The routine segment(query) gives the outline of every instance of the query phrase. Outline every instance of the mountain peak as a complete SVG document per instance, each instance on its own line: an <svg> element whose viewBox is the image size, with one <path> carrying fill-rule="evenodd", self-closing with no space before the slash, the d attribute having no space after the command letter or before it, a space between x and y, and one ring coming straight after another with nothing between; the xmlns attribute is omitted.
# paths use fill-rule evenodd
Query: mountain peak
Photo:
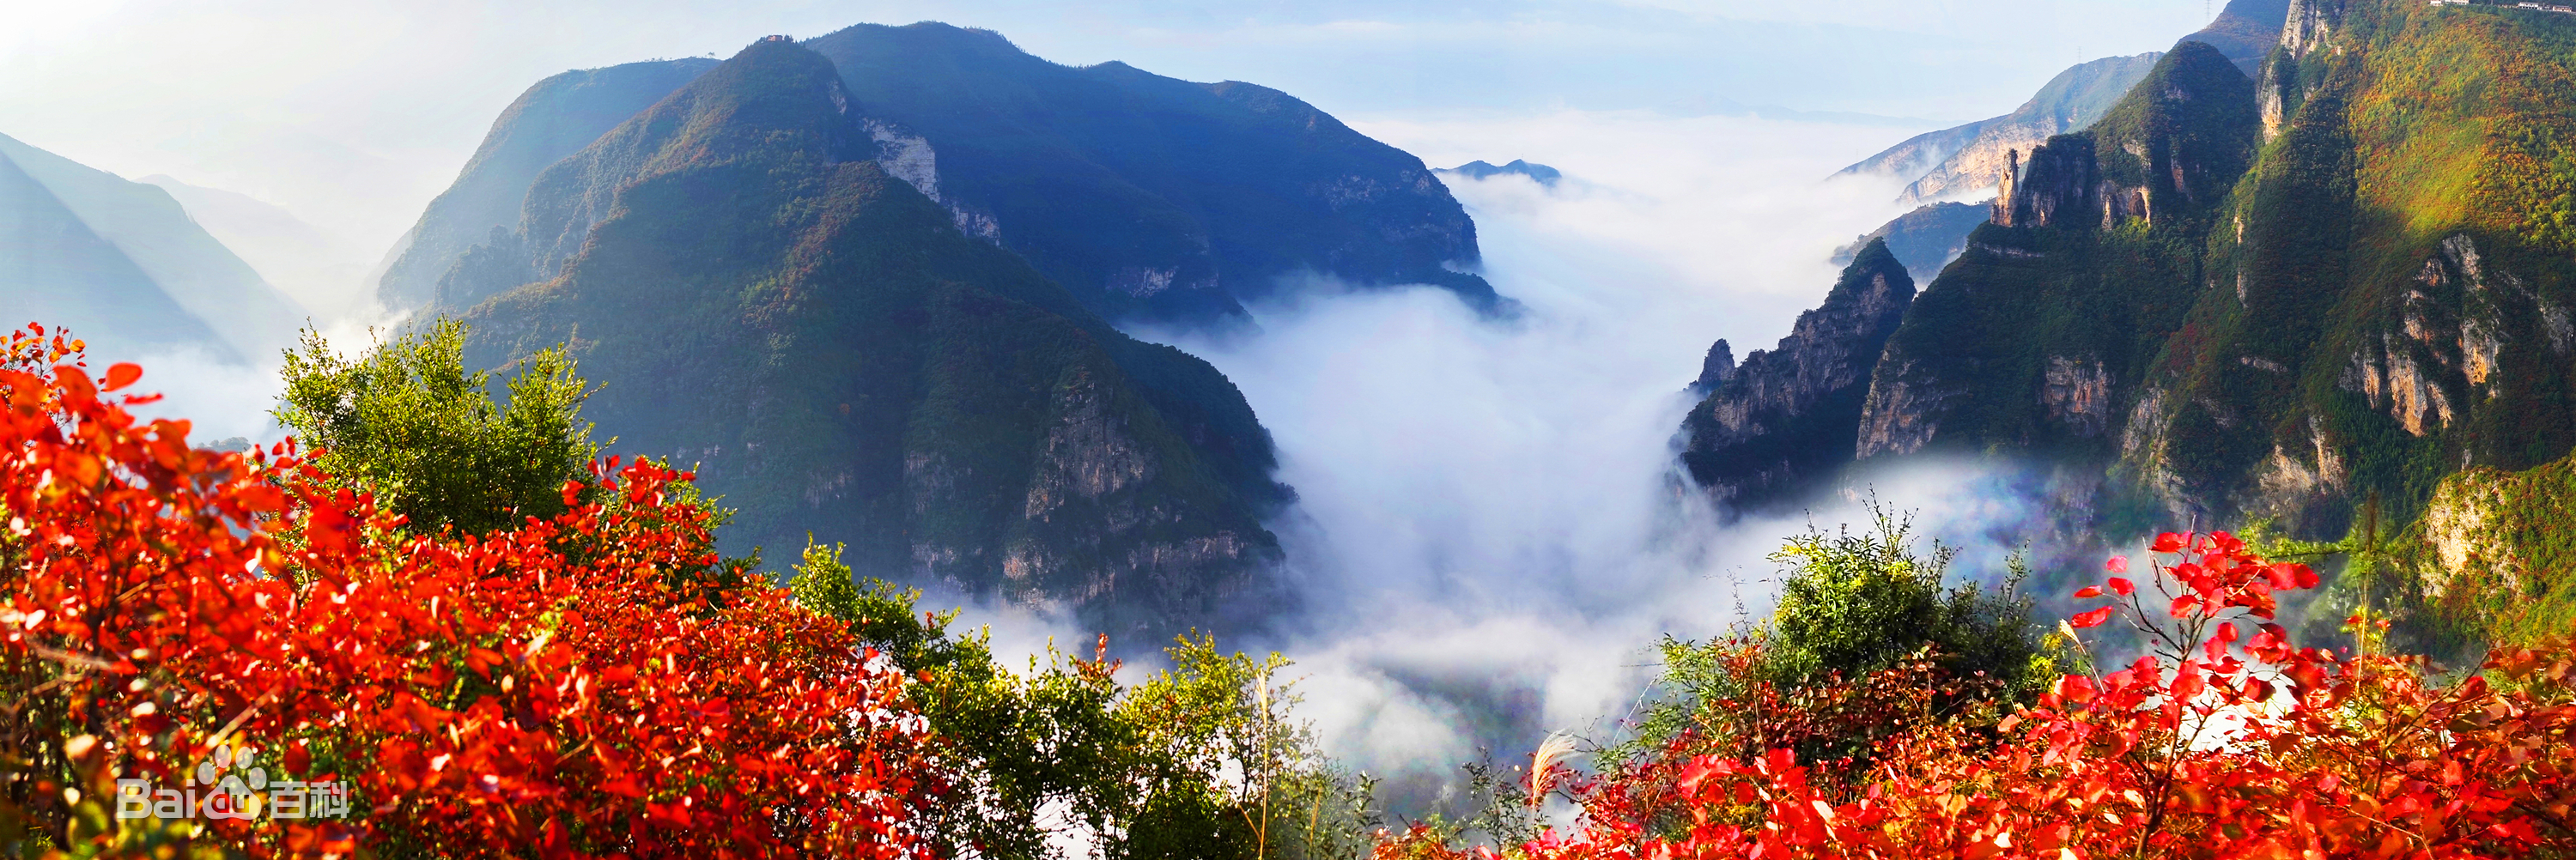
<svg viewBox="0 0 2576 860"><path fill-rule="evenodd" d="M1455 174L1478 180L1506 174L1526 176L1543 186L1554 186L1561 177L1560 170L1547 166L1516 159L1500 167L1481 160L1474 161L1438 172Z"/></svg>

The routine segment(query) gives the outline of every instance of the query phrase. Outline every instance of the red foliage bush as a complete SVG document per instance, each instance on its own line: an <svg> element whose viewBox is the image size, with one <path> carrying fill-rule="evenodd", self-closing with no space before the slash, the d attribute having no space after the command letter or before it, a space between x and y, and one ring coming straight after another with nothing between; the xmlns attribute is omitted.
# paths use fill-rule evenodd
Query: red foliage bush
<svg viewBox="0 0 2576 860"><path fill-rule="evenodd" d="M1676 782L1692 818L1685 837L1656 839L1629 825L1634 796L1613 777L1591 794L1607 805L1571 834L1549 834L1510 853L1538 860L1613 858L2045 858L2479 858L2571 856L2576 850L2576 663L2567 644L2493 652L2480 673L2444 684L2418 659L2294 648L2273 617L2277 592L2316 587L2316 575L2302 565L2268 564L2226 533L2160 536L2153 576L2141 583L2115 577L2078 595L2112 602L2075 615L2070 627L2091 627L2122 617L2152 643L2151 654L2106 675L2067 675L2037 703L1991 727L1927 724L1885 743L1867 774L1820 773L1779 748L1753 757L1699 756L1682 765ZM1378 857L1455 858L1469 855L1414 832L1382 842Z"/></svg>
<svg viewBox="0 0 2576 860"><path fill-rule="evenodd" d="M239 454L190 448L186 421L138 421L125 408L150 399L110 395L136 382L140 369L120 363L97 379L77 363L78 344L35 327L9 337L0 376L0 664L9 754L0 760L0 839L87 855L144 855L175 842L263 857L393 854L453 857L757 856L923 857L910 822L940 790L924 723L902 698L903 681L838 622L799 608L782 589L716 580L709 508L683 501L678 485L692 476L646 462L595 469L598 491L564 515L486 537L405 537L365 494L329 490L288 444ZM119 778L178 789L202 762L237 760L283 779L346 785L351 812L344 818L117 818Z"/></svg>

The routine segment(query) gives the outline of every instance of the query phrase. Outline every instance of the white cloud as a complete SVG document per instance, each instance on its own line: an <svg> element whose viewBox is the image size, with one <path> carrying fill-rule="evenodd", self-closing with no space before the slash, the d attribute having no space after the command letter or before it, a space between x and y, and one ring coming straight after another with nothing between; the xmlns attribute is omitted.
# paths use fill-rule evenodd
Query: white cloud
<svg viewBox="0 0 2576 860"><path fill-rule="evenodd" d="M1528 118L1364 119L1361 129L1443 164L1528 158L1566 171L1554 190L1515 176L1451 183L1479 222L1488 278L1530 310L1515 323L1484 322L1445 292L1423 288L1341 295L1255 309L1263 334L1233 340L1177 339L1236 381L1277 440L1301 505L1280 530L1310 595L1309 615L1281 644L1306 676L1307 709L1332 751L1385 777L1399 802L1420 804L1481 747L1509 760L1559 728L1605 741L1653 672L1651 646L1662 633L1705 638L1768 610L1773 569L1765 556L1811 522L1804 514L1724 523L1676 475L1670 442L1689 401L1681 394L1712 338L1730 337L1740 353L1772 344L1832 283L1829 249L1895 214L1883 184L1825 185L1818 179L1885 130L1755 120L1568 111ZM2015 492L1973 467L1925 462L1867 479L1893 508L1923 510L1929 530L1978 549L1965 562L1991 573L2029 509ZM1813 514L1816 525L1866 522L1861 498L1845 499Z"/></svg>

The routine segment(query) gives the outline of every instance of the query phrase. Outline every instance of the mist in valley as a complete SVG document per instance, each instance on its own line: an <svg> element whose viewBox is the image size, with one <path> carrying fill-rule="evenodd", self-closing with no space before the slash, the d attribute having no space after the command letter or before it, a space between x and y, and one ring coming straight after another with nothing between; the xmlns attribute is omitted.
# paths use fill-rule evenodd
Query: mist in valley
<svg viewBox="0 0 2576 860"><path fill-rule="evenodd" d="M1657 671L1653 647L1664 635L1699 639L1760 620L1771 606L1772 551L1805 529L1867 528L1876 510L1915 517L1917 533L1961 549L1957 574L1998 580L2031 526L2037 488L1996 466L1921 462L1857 476L1844 490L1803 510L1742 518L1712 508L1679 471L1673 436L1695 398L1684 394L1712 340L1727 337L1740 355L1771 345L1832 282L1831 249L1897 213L1892 184L1865 179L1823 181L1853 148L1880 145L1887 128L1735 118L1677 119L1638 113L1565 112L1533 117L1355 121L1354 126L1439 164L1524 158L1565 171L1553 188L1516 175L1447 181L1478 222L1486 277L1524 308L1515 319L1483 319L1445 292L1427 288L1356 292L1254 308L1258 334L1220 339L1138 333L1207 357L1241 388L1282 449L1282 476L1301 500L1279 523L1301 606L1268 637L1243 644L1286 652L1323 746L1347 765L1381 777L1395 808L1419 811L1459 784L1459 765L1487 757L1507 765L1557 730L1606 744Z"/></svg>

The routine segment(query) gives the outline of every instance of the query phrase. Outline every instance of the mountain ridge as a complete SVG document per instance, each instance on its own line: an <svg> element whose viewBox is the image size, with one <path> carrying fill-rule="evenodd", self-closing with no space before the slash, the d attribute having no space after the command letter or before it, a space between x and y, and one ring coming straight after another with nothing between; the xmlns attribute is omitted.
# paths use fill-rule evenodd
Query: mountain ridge
<svg viewBox="0 0 2576 860"><path fill-rule="evenodd" d="M525 221L531 242L565 250L559 275L486 298L469 311L469 360L492 367L561 341L600 388L585 412L626 451L698 464L701 485L741 511L727 545L788 551L805 538L848 545L854 569L904 581L941 583L1030 605L1060 607L1123 637L1244 623L1230 607L1264 598L1279 544L1258 522L1292 495L1268 477L1276 457L1246 402L1213 368L1174 349L1127 339L1012 252L958 230L949 211L883 166L884 152L830 60L792 41L759 41L553 166L532 185Z"/></svg>

